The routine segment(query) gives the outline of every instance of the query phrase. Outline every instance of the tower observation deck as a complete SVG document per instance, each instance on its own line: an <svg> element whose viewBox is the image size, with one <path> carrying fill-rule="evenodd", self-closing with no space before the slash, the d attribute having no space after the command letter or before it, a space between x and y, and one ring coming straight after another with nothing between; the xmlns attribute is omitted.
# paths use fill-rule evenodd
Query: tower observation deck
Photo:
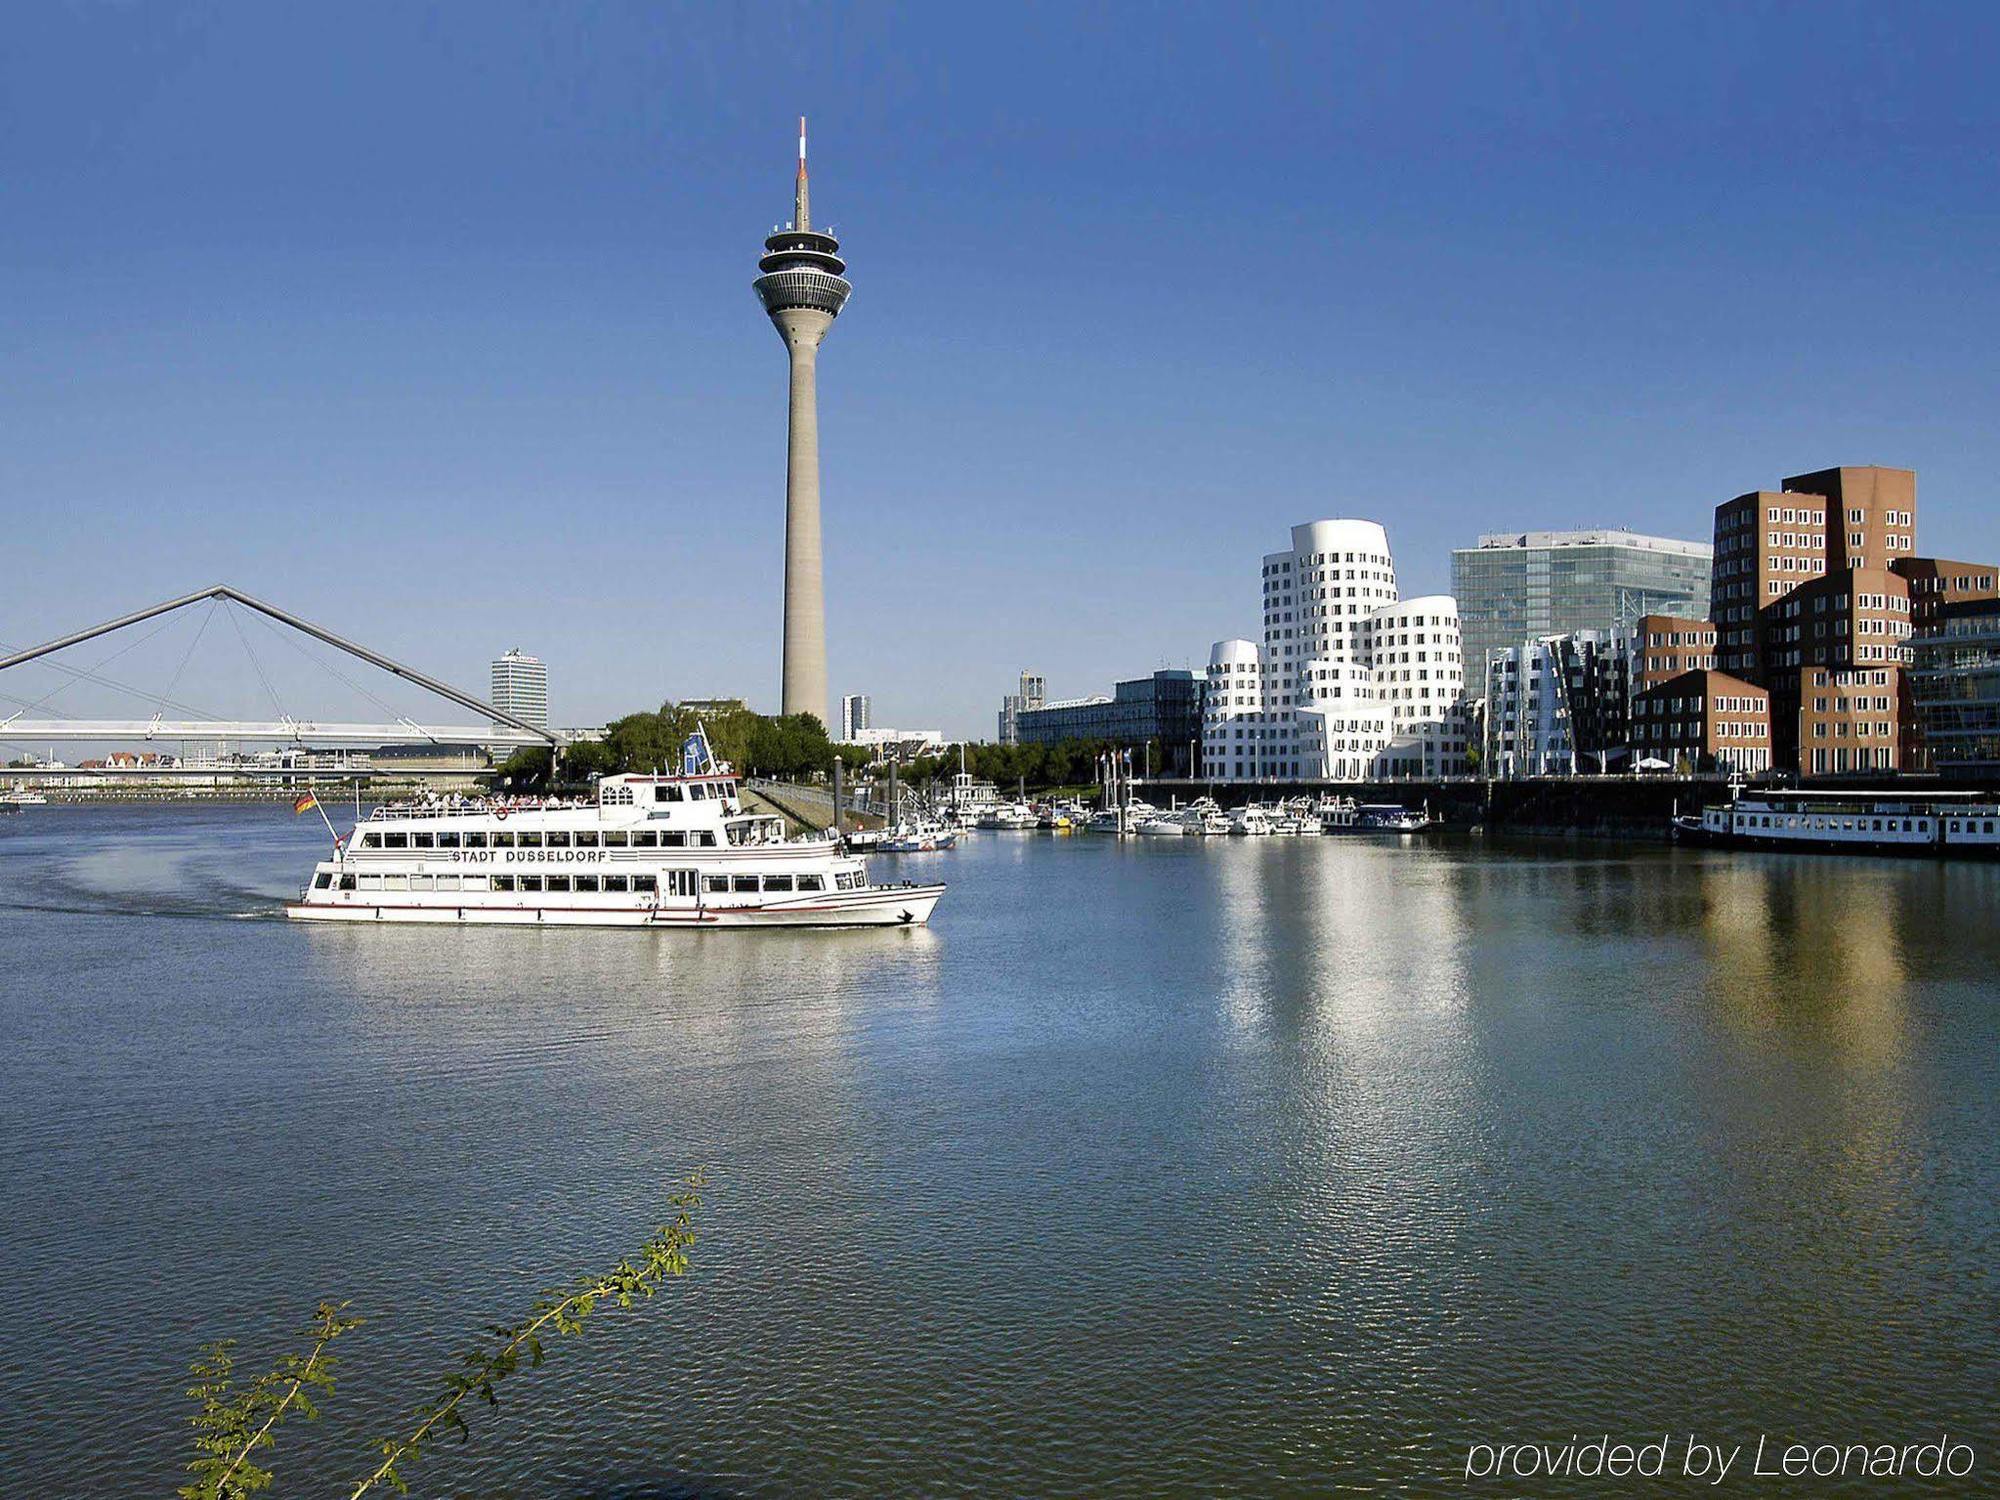
<svg viewBox="0 0 2000 1500"><path fill-rule="evenodd" d="M784 604L784 646L781 711L786 714L809 712L828 724L817 431L816 362L818 347L852 291L835 236L811 228L805 123L801 117L793 220L767 237L753 289L790 353L790 382Z"/></svg>

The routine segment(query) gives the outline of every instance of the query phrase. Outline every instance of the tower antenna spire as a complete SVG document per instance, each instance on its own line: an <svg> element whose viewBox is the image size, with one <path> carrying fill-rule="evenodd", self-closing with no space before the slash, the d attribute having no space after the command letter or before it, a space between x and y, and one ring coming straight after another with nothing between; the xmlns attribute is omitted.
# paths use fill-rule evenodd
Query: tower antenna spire
<svg viewBox="0 0 2000 1500"><path fill-rule="evenodd" d="M795 193L795 228L801 232L810 232L809 211L809 192L808 188L806 119L801 115L799 123L798 168Z"/></svg>

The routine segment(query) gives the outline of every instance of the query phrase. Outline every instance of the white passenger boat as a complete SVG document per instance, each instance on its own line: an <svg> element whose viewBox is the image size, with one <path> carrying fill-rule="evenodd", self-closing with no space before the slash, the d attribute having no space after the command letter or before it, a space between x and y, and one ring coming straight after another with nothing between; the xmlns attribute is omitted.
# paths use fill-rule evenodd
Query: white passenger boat
<svg viewBox="0 0 2000 1500"><path fill-rule="evenodd" d="M709 770L677 776L623 775L603 778L592 801L429 800L377 808L319 866L287 917L315 921L719 928L914 926L927 922L944 886L870 883L864 861L844 854L836 838L788 839L782 818L744 812L734 774L714 764Z"/></svg>
<svg viewBox="0 0 2000 1500"><path fill-rule="evenodd" d="M17 784L10 788L0 789L0 804L12 808L47 805L47 798L39 792L30 789L22 784Z"/></svg>
<svg viewBox="0 0 2000 1500"><path fill-rule="evenodd" d="M1157 812L1134 825L1131 831L1140 836L1161 836L1184 837L1192 831L1187 823L1185 815L1177 812Z"/></svg>
<svg viewBox="0 0 2000 1500"><path fill-rule="evenodd" d="M2000 800L1987 793L1918 793L1858 790L1851 792L1771 791L1740 794L1728 803L1705 807L1699 817L1675 817L1673 836L1688 843L1781 850L1972 857L2000 857Z"/></svg>

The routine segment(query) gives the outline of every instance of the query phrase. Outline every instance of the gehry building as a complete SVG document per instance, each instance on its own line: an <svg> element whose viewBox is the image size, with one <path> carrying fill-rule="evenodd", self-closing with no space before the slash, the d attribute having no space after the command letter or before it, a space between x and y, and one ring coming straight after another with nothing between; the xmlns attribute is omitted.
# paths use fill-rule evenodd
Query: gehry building
<svg viewBox="0 0 2000 1500"><path fill-rule="evenodd" d="M1454 774L1465 767L1467 724L1456 603L1447 595L1399 599L1386 531L1376 522L1334 518L1293 527L1290 549L1263 558L1263 640L1229 639L1212 645L1202 739L1204 773L1214 778L1355 781Z"/></svg>

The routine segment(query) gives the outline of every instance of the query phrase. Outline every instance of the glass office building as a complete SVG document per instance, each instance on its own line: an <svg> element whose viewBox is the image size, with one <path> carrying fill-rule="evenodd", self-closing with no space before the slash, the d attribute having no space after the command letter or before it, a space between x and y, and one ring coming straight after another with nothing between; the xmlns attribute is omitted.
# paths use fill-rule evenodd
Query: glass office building
<svg viewBox="0 0 2000 1500"><path fill-rule="evenodd" d="M1172 668L1116 684L1113 695L1055 702L1018 713L1018 743L1050 745L1067 741L1106 741L1132 747L1160 741L1166 764L1153 767L1158 774L1199 775L1198 745L1201 739L1205 672Z"/></svg>
<svg viewBox="0 0 2000 1500"><path fill-rule="evenodd" d="M2000 774L2000 602L1987 601L1939 622L1910 641L1913 655L1908 681L1921 740L1921 755L1930 768L1946 776L1990 778Z"/></svg>
<svg viewBox="0 0 2000 1500"><path fill-rule="evenodd" d="M1480 682L1492 652L1519 647L1546 636L1586 631L1629 632L1643 615L1657 613L1704 620L1708 614L1712 545L1611 530L1485 534L1477 546L1452 552L1452 591L1457 600L1466 682Z"/></svg>

